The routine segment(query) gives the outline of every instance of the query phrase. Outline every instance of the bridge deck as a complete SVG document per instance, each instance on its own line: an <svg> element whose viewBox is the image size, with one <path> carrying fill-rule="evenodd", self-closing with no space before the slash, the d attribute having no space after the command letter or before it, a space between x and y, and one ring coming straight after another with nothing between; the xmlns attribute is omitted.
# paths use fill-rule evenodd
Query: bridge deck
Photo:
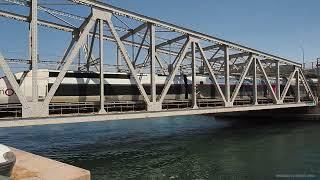
<svg viewBox="0 0 320 180"><path fill-rule="evenodd" d="M50 115L57 116L59 115L62 116L69 114L78 115L88 114L92 114L97 113L100 109L99 102L56 102L50 104L49 109ZM145 101L106 101L105 104L105 109L107 113L114 113L137 112L144 112L146 107ZM21 104L0 104L0 120L14 117L17 118L22 117L22 108ZM176 110L189 109L193 107L192 101L187 99L185 100L165 100L162 105L162 110ZM209 108L224 107L223 99L218 98L207 98L203 99L198 99L197 104L198 108ZM234 103L235 106L248 106L253 104L251 97L244 97L242 98L237 98ZM260 104L267 104L272 105L273 103L272 99L264 97L259 97L257 101L259 105ZM284 101L286 103L294 103L295 101L294 97L287 96Z"/></svg>
<svg viewBox="0 0 320 180"><path fill-rule="evenodd" d="M303 102L301 103L290 103L279 105L270 104L264 105L258 105L254 106L250 105L241 106L225 107L205 108L195 109L188 108L184 109L178 109L166 110L158 112L151 112L143 111L137 112L115 113L110 113L102 115L96 114L78 115L76 116L73 114L61 116L52 116L44 118L26 118L4 119L0 120L0 127L19 127L24 126L47 125L59 124L78 123L94 122L105 121L117 120L130 119L153 118L159 117L180 116L188 115L209 114L235 112L255 111L259 110L278 109L288 108L303 107L311 107L315 106L315 102Z"/></svg>

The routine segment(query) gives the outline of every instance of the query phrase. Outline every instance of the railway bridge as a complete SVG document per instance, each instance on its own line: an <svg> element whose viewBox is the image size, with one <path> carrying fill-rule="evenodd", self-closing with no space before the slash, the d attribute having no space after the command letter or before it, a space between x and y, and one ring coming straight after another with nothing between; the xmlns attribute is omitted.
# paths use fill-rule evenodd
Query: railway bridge
<svg viewBox="0 0 320 180"><path fill-rule="evenodd" d="M0 122L0 127L25 126L47 124L74 123L85 122L170 116L249 111L288 108L312 107L317 105L317 98L304 75L301 64L290 60L185 28L153 18L96 1L88 0L66 0L64 4L51 4L47 1L37 0L1 0L8 4L0 9L0 17L14 23L24 24L20 30L26 32L28 57L10 57L5 54L0 56L1 71L8 86L18 101L14 103L0 103L0 111L3 116ZM77 96L79 100L75 101L53 100L70 72L81 74L96 74L98 78L94 80L97 84L93 90L98 91L98 99L94 101L85 101L71 92L70 96ZM105 80L105 73L127 74L133 87L137 90L138 98L129 100L111 99L107 96L113 85ZM53 35L56 40L61 40L61 46L65 48L58 60L43 60L41 51L51 42ZM183 98L169 98L168 93L179 76L186 79L186 91L190 91L190 96ZM42 69L53 70L57 75L52 85L48 86L42 83L40 76ZM214 89L214 93L205 95L203 86L207 83L196 79L207 76L210 81L208 87ZM1 24L1 33L4 34L10 31L10 27ZM30 78L29 86L22 87L22 82ZM159 77L165 77L165 82L158 83ZM143 75L148 76L147 82L143 82ZM24 73L18 77L16 72L30 72ZM45 95L40 94L45 85Z"/></svg>

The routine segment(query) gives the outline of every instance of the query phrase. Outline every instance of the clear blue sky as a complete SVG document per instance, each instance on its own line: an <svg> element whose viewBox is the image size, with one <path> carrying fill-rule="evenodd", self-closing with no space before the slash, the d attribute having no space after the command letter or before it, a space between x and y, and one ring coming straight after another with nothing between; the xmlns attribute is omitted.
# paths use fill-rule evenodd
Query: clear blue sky
<svg viewBox="0 0 320 180"><path fill-rule="evenodd" d="M300 46L304 46L307 62L320 56L320 24L319 20L320 14L320 0L309 0L305 1L299 0L200 0L196 1L190 0L140 0L136 1L124 0L104 0L104 2L137 12L199 31L234 42L240 43L244 45L298 61L302 59L302 54Z"/></svg>
<svg viewBox="0 0 320 180"><path fill-rule="evenodd" d="M104 2L126 9L166 21L211 35L244 45L273 54L301 62L302 54L300 46L304 46L306 61L313 60L320 55L320 25L319 21L320 13L320 0L314 0L303 1L299 0L215 0L200 0L196 1L188 0L104 0ZM21 30L22 26L14 24L10 21L0 18L0 26L1 30L0 39L0 51L11 56L12 48L18 51L21 46L27 44L27 30ZM39 48L45 52L43 56L50 57L50 46L53 54L55 54L54 50L65 47L54 47L55 40L54 36L47 37L48 43Z"/></svg>

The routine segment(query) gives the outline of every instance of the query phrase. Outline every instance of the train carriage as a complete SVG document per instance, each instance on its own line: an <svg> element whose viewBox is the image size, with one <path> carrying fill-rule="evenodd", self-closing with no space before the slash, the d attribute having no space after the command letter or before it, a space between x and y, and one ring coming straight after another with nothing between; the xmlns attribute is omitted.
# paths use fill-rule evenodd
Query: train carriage
<svg viewBox="0 0 320 180"><path fill-rule="evenodd" d="M84 72L68 71L56 92L51 102L95 102L99 101L100 89L100 74L92 72ZM132 76L127 73L104 73L104 79L105 89L104 87L105 99L108 101L136 101L143 100ZM192 77L184 75L177 75L174 79L173 83L170 87L165 100L186 100L191 99L192 87ZM38 91L39 99L43 100L54 83L60 71L42 69L38 71ZM220 98L218 93L209 76L207 75L203 75L199 76L196 76L197 92L197 97L200 99L211 99ZM19 103L18 99L6 77L2 77L0 80L0 104L15 103ZM20 86L21 91L25 94L28 100L32 101L32 71L26 71L14 74ZM246 78L238 94L240 98L247 98L252 97L253 93L252 84L252 79ZM139 79L147 94L150 94L150 74L138 74ZM260 79L258 79L258 96L263 97L268 97L270 93L268 91L267 85ZM157 94L160 95L164 87L167 77L163 75L156 75ZM230 77L231 94L235 88L238 81L234 77ZM217 76L218 83L223 91L224 88L224 76ZM275 81L271 80L272 86L275 89ZM293 94L291 89L288 94ZM283 82L280 88L284 88Z"/></svg>

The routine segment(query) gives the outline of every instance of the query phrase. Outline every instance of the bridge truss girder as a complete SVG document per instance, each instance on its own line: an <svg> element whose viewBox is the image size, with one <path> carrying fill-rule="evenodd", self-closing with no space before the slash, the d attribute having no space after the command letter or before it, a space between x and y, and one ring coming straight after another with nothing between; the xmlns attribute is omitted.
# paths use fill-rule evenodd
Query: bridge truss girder
<svg viewBox="0 0 320 180"><path fill-rule="evenodd" d="M204 73L209 75L225 107L233 106L246 77L250 76L253 80L253 106L257 105L257 76L264 78L274 103L278 105L282 105L292 81L295 76L297 84L301 83L315 104L316 100L301 70L301 64L240 45L170 24L98 2L85 0L69 0L92 8L91 14L85 18L77 18L81 23L80 27L73 27L72 23L62 20L63 23L52 22L38 18L38 10L47 9L38 5L36 0L31 0L30 14L31 18L16 13L0 10L0 16L30 23L30 55L33 77L37 77L37 29L38 25L72 33L72 39L58 67L61 70L55 82L49 91L43 102L39 102L37 92L37 78L33 78L32 97L32 102L28 101L25 95L21 92L12 72L4 58L0 58L0 65L17 95L23 107L23 117L40 117L49 115L49 104L79 51L83 48L86 52L87 65L78 69L90 71L90 66L95 66L100 74L100 113L105 113L104 109L103 76L104 71L103 43L107 41L115 43L117 50L117 68L123 60L127 67L126 71L131 73L146 106L146 111L161 111L164 100L178 72L183 66L187 70L183 73L192 74L192 100L194 109L198 109L197 104L197 85L195 79L197 71L202 67ZM280 87L280 66L292 66L292 71L282 93ZM164 74L168 75L161 94L157 96L156 85L157 64ZM145 70L151 74L151 93L147 94L139 78L139 72ZM119 16L134 22L139 25L135 29L119 27L113 24ZM164 29L176 35L171 39L165 39L158 36L159 32ZM95 38L99 40L99 58L95 58L92 52ZM143 48L147 53L144 62L140 64L135 64ZM230 80L231 76L239 77L235 90L231 91ZM128 50L128 45L138 49L137 53L130 57ZM218 81L218 76L224 76L225 88L221 88ZM300 85L296 89L296 103L300 103ZM127 40L135 34L142 37L142 41ZM276 88L273 89L270 79L271 74L276 80ZM163 61L169 57L174 57L174 62ZM63 15L63 11L52 11L49 12ZM91 45L85 41L92 36ZM99 34L96 27L99 23ZM145 34L140 32L146 28ZM72 16L66 12L64 15Z"/></svg>

